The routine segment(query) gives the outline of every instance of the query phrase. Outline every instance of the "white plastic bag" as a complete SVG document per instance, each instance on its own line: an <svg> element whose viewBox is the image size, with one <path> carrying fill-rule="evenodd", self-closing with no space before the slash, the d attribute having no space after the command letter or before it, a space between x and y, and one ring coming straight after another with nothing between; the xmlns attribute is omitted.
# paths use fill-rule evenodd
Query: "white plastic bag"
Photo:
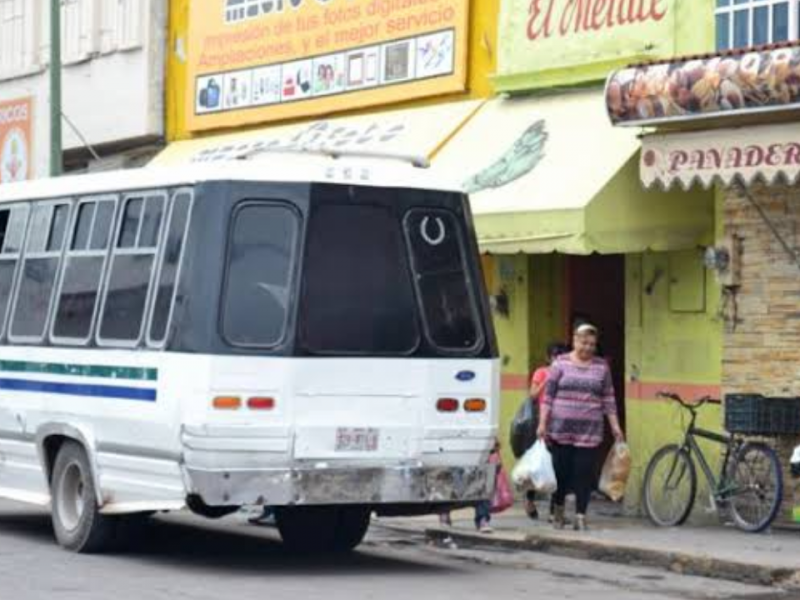
<svg viewBox="0 0 800 600"><path fill-rule="evenodd" d="M534 490L543 493L553 493L557 488L557 483L551 455L543 441L539 440L522 457L515 467L512 473L512 478L516 486L522 487L527 484L532 486Z"/></svg>

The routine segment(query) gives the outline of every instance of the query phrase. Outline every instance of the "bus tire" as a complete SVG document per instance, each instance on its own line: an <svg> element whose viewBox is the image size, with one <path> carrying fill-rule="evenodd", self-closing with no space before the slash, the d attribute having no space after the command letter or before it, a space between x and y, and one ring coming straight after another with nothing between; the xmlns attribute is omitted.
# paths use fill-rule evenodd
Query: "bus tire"
<svg viewBox="0 0 800 600"><path fill-rule="evenodd" d="M370 512L368 508L360 507L318 506L308 506L306 507L283 507L276 510L277 525L283 541L290 550L300 553L342 553L352 551L362 542L370 523Z"/></svg>
<svg viewBox="0 0 800 600"><path fill-rule="evenodd" d="M371 512L369 509L358 507L343 507L339 509L339 516L333 543L333 551L342 553L352 551L361 544L368 530L370 524Z"/></svg>
<svg viewBox="0 0 800 600"><path fill-rule="evenodd" d="M99 553L111 548L116 538L117 530L117 518L100 515L96 490L90 463L83 447L77 442L67 441L60 448L54 466L51 481L51 516L55 535L59 545L68 550L79 553Z"/></svg>

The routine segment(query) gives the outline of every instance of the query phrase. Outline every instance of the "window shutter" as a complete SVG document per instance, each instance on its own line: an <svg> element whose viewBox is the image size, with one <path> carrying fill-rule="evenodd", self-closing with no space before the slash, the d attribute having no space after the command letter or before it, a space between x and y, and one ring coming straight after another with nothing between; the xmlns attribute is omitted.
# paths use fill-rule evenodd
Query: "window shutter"
<svg viewBox="0 0 800 600"><path fill-rule="evenodd" d="M31 0L0 0L0 75L20 72L33 66L34 50L31 43L31 36L32 30L29 22L32 18L33 12L33 5Z"/></svg>
<svg viewBox="0 0 800 600"><path fill-rule="evenodd" d="M63 60L67 63L82 60L88 57L95 51L94 0L62 0L62 24L61 22Z"/></svg>
<svg viewBox="0 0 800 600"><path fill-rule="evenodd" d="M142 45L142 19L143 4L142 0L119 0L120 26L119 45L121 49L130 49L138 47Z"/></svg>
<svg viewBox="0 0 800 600"><path fill-rule="evenodd" d="M110 53L115 51L118 47L118 38L119 8L120 0L101 0L100 43L100 51L103 53Z"/></svg>

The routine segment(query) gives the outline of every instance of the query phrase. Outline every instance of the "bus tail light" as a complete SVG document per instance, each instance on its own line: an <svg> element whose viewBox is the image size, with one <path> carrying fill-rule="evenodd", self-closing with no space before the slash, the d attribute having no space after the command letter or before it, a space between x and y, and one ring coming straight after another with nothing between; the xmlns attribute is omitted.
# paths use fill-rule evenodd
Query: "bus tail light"
<svg viewBox="0 0 800 600"><path fill-rule="evenodd" d="M486 399L473 398L465 401L464 406L465 411L475 413L480 412L485 412L487 405Z"/></svg>
<svg viewBox="0 0 800 600"><path fill-rule="evenodd" d="M248 399L247 404L248 408L252 410L272 410L275 406L275 399L270 397L252 397Z"/></svg>
<svg viewBox="0 0 800 600"><path fill-rule="evenodd" d="M457 399L449 398L441 398L436 402L436 407L439 412L456 412L459 407L459 402Z"/></svg>
<svg viewBox="0 0 800 600"><path fill-rule="evenodd" d="M214 409L221 410L237 410L241 408L242 402L239 397L229 396L220 396L214 398L212 404Z"/></svg>

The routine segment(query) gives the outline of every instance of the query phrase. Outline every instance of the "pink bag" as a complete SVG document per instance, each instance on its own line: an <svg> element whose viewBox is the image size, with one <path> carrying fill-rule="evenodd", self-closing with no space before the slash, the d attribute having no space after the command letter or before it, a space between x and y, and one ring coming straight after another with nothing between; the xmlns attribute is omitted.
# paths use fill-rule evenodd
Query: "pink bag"
<svg viewBox="0 0 800 600"><path fill-rule="evenodd" d="M502 465L499 465L497 474L495 490L491 505L491 513L495 514L503 512L513 506L514 502L514 495L507 475Z"/></svg>

